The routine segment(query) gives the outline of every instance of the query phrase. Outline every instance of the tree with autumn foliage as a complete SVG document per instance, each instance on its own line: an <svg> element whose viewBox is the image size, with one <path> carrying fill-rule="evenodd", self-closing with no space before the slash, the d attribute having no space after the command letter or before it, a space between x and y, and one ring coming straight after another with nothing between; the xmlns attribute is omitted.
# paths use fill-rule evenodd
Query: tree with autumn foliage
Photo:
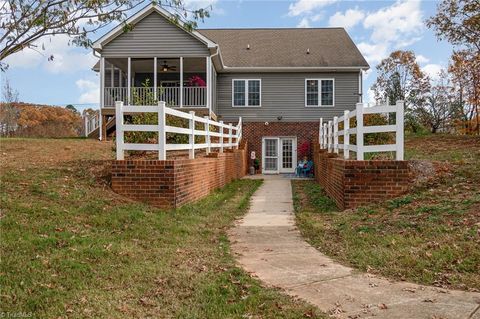
<svg viewBox="0 0 480 319"><path fill-rule="evenodd" d="M454 84L455 92L461 114L460 121L460 128L463 133L468 134L476 133L480 135L480 54L476 54L468 50L462 50L453 53L449 67L449 71L451 75Z"/></svg>
<svg viewBox="0 0 480 319"><path fill-rule="evenodd" d="M438 4L436 14L427 20L427 26L433 29L439 39L448 41L455 46L455 50L452 55L448 70L451 75L455 90L456 97L462 111L461 126L465 133L475 133L480 135L480 1L476 0L444 0Z"/></svg>
<svg viewBox="0 0 480 319"><path fill-rule="evenodd" d="M19 115L17 123L18 127L14 136L29 137L72 137L79 136L83 122L80 115L62 107L29 104L23 103L18 103L14 106L19 110Z"/></svg>
<svg viewBox="0 0 480 319"><path fill-rule="evenodd" d="M406 124L411 130L415 131L418 129L417 120L415 116L416 109L422 107L425 102L427 93L430 87L429 79L421 70L416 60L415 54L411 51L403 51L399 50L393 52L386 58L381 61L376 67L378 74L377 79L372 87L377 101L389 101L392 105L398 100L404 100L406 109Z"/></svg>

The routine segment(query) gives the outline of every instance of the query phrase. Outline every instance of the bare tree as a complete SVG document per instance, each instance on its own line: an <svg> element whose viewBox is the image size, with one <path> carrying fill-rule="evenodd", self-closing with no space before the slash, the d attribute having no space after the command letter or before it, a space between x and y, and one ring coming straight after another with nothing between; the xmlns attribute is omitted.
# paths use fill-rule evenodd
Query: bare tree
<svg viewBox="0 0 480 319"><path fill-rule="evenodd" d="M8 79L5 79L4 85L2 89L2 101L0 104L0 135L5 136L9 136L14 133L18 126L17 121L19 116L19 112L15 105L18 101L18 92L12 88Z"/></svg>
<svg viewBox="0 0 480 319"><path fill-rule="evenodd" d="M6 0L0 2L0 61L17 52L27 48L39 51L44 50L44 45L40 40L54 35L65 34L72 38L71 44L88 48L93 44L88 36L113 22L124 22L126 17L127 13L139 6L150 3L157 4L157 1L135 0L26 0ZM172 23L183 22L186 28L196 28L198 19L202 20L209 16L209 8L191 9L184 4L182 0L162 0L158 4L170 11L173 17ZM0 62L0 69L5 70L8 66L4 62ZM133 27L125 24L123 29L127 32Z"/></svg>
<svg viewBox="0 0 480 319"><path fill-rule="evenodd" d="M435 81L426 97L425 103L420 107L416 109L417 116L423 125L429 128L432 133L436 133L440 130L444 131L448 130L452 127L455 116L457 113L456 102L453 85L450 80L446 71L442 70L438 75L438 80Z"/></svg>

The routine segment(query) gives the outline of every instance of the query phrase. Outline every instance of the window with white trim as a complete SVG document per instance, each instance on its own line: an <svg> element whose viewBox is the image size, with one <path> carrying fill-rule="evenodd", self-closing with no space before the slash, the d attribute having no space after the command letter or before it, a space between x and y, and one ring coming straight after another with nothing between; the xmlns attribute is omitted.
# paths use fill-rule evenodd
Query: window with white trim
<svg viewBox="0 0 480 319"><path fill-rule="evenodd" d="M232 83L232 102L233 106L260 106L261 102L261 81L258 79L234 79Z"/></svg>
<svg viewBox="0 0 480 319"><path fill-rule="evenodd" d="M306 79L305 84L305 106L334 106L334 79Z"/></svg>

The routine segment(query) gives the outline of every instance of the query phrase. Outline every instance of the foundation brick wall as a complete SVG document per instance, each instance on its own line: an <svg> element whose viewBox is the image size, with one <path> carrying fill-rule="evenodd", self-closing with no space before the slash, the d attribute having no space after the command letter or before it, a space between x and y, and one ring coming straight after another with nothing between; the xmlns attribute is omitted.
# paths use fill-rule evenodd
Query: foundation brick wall
<svg viewBox="0 0 480 319"><path fill-rule="evenodd" d="M213 153L203 158L168 160L132 160L112 161L112 189L118 193L132 199L148 203L161 208L175 208L202 198L214 190L221 187L234 180L242 177L247 173L248 163L246 144L239 150L227 150L223 153Z"/></svg>
<svg viewBox="0 0 480 319"><path fill-rule="evenodd" d="M249 155L251 151L255 151L256 157L260 162L260 171L262 166L262 138L267 136L282 137L297 137L297 148L301 145L306 142L312 145L312 138L318 134L319 123L318 122L271 122L267 125L263 122L246 122L242 124L242 131L243 137L249 142L248 153ZM308 154L309 158L311 158L311 154Z"/></svg>
<svg viewBox="0 0 480 319"><path fill-rule="evenodd" d="M405 193L410 189L412 178L408 164L408 161L399 161L393 160L381 161L375 160L367 161L345 160L341 158L336 158L335 154L327 153L327 151L319 149L318 144L314 143L314 151L315 179L324 188L326 192L336 203L340 209L347 209L365 205L385 199L397 197Z"/></svg>

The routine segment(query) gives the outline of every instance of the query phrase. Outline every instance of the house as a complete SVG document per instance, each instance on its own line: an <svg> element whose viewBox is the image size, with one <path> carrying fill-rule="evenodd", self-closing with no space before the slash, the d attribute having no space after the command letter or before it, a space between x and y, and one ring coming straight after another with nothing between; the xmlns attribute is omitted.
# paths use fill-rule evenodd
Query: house
<svg viewBox="0 0 480 319"><path fill-rule="evenodd" d="M362 101L362 72L370 67L349 36L343 28L321 28L209 29L189 31L180 24L172 23L168 12L155 5L149 5L126 20L132 29L125 33L123 25L116 27L95 42L93 48L100 61L96 68L100 73L102 128L100 134L105 136L115 112L114 105L115 101L152 104L159 100L165 101L168 106L233 123L241 117L243 122L243 136L248 142L250 151L255 153L261 164L264 173L286 173L294 171L298 157L297 148L306 143L310 143L314 135L318 134L319 118L331 118L343 114L343 110L354 109L356 104Z"/></svg>

